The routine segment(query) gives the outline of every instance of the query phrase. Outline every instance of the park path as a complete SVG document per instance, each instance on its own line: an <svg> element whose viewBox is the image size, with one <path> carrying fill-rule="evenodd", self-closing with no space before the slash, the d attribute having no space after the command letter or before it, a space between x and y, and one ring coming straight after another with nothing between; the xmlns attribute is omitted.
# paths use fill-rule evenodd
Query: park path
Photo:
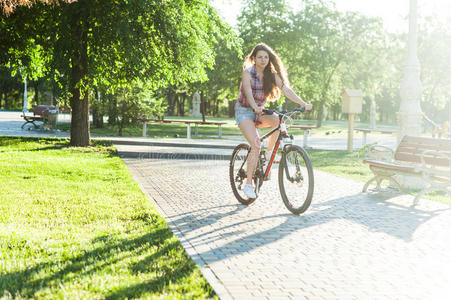
<svg viewBox="0 0 451 300"><path fill-rule="evenodd" d="M443 299L451 299L451 207L435 202L422 200L418 206L412 208L413 197L408 195L386 194L361 194L362 183L338 177L319 171L315 171L315 191L312 206L304 215L294 216L288 212L281 201L275 179L264 184L259 200L248 207L238 204L231 191L228 180L227 161L213 160L184 160L140 159L124 158L125 162L134 178L166 219L169 225L188 253L200 267L204 274L221 299Z"/></svg>

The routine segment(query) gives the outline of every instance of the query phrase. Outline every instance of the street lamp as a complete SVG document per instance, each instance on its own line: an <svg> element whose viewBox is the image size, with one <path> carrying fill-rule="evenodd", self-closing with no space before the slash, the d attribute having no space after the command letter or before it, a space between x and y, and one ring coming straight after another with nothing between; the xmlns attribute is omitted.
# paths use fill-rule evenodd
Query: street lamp
<svg viewBox="0 0 451 300"><path fill-rule="evenodd" d="M404 68L404 75L400 90L401 102L398 114L399 125L398 142L401 140L404 135L420 136L423 114L420 103L422 92L422 86L420 78L420 64L417 55L417 37L418 33L417 16L417 0L410 0L409 19L408 52L408 56Z"/></svg>

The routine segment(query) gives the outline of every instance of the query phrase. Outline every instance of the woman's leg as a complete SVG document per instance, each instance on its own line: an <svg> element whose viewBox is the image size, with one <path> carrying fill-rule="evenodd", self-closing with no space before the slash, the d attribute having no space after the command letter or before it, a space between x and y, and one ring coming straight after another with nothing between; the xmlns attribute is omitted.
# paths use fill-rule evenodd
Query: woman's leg
<svg viewBox="0 0 451 300"><path fill-rule="evenodd" d="M261 147L261 143L255 124L254 120L246 119L240 122L239 127L241 131L251 147L250 153L248 157L247 170L247 184L252 184L252 180L257 164Z"/></svg>
<svg viewBox="0 0 451 300"><path fill-rule="evenodd" d="M262 124L258 126L260 127L269 127L274 128L278 126L279 124L279 119L278 115L274 113L275 114L269 115L263 115L259 117L258 122L259 120ZM268 145L267 150L271 152L273 148L277 139L279 131L275 131L268 139Z"/></svg>

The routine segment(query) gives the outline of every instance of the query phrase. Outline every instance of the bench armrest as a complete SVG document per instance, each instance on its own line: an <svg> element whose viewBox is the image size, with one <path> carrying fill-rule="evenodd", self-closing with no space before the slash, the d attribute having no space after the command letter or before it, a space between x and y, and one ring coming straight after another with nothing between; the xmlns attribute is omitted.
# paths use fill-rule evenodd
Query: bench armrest
<svg viewBox="0 0 451 300"><path fill-rule="evenodd" d="M367 153L367 159L384 161L388 162L393 161L394 153L392 149L385 146L379 145L373 145L368 148Z"/></svg>
<svg viewBox="0 0 451 300"><path fill-rule="evenodd" d="M421 153L420 157L421 161L421 165L415 167L415 172L421 172L424 179L430 182L435 181L439 178L441 178L441 182L446 185L451 183L451 157L444 153L434 150L426 150ZM426 156L432 156L436 158L440 158L445 160L448 162L448 166L433 166L426 163Z"/></svg>
<svg viewBox="0 0 451 300"><path fill-rule="evenodd" d="M29 116L33 116L33 112L25 111L23 109L21 117Z"/></svg>

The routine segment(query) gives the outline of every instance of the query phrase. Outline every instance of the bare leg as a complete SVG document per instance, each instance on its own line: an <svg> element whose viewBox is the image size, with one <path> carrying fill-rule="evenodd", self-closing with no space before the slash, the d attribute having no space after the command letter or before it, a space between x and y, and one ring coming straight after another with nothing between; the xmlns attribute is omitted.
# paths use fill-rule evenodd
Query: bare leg
<svg viewBox="0 0 451 300"><path fill-rule="evenodd" d="M277 114L272 114L274 115L263 115L259 117L258 122L259 120L262 124L258 126L260 127L269 127L274 128L278 126L279 124L279 118ZM277 139L279 131L275 131L268 139L268 145L267 150L271 152L273 148Z"/></svg>
<svg viewBox="0 0 451 300"><path fill-rule="evenodd" d="M247 119L240 122L239 127L241 131L251 147L251 150L249 154L247 166L247 184L251 184L253 175L255 171L259 157L261 146L261 142L257 130L255 126L255 121Z"/></svg>

